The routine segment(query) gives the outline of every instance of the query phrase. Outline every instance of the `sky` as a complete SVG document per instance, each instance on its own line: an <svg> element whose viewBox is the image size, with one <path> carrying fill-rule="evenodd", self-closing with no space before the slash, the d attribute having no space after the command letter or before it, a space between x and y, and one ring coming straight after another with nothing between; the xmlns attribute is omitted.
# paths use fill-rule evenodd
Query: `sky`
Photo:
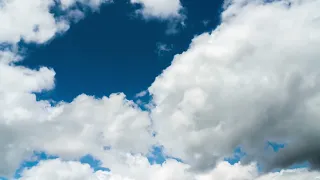
<svg viewBox="0 0 320 180"><path fill-rule="evenodd" d="M47 0L0 0L0 180L151 180L307 180L320 179L320 144L318 140L320 136L320 74L319 67L320 51L320 0L280 0L274 1L252 0Z"/></svg>
<svg viewBox="0 0 320 180"><path fill-rule="evenodd" d="M168 21L155 19L149 20L145 20L140 17L134 17L135 7L130 4L127 0L119 0L111 5L103 5L98 12L89 12L86 18L75 24L64 34L45 45L39 45L31 47L27 46L27 57L20 64L34 68L41 66L47 66L53 68L56 73L55 79L56 81L54 90L42 94L43 97L58 100L70 101L78 95L82 93L99 97L116 92L124 92L131 99L139 92L145 90L164 69L170 65L174 55L182 52L186 50L193 37L198 34L211 30L216 27L219 22L219 11L221 11L223 1L217 1L201 0L196 2L191 0L182 1L188 18L183 22L187 24L185 27L177 25L176 29L179 33L167 34L168 26Z"/></svg>

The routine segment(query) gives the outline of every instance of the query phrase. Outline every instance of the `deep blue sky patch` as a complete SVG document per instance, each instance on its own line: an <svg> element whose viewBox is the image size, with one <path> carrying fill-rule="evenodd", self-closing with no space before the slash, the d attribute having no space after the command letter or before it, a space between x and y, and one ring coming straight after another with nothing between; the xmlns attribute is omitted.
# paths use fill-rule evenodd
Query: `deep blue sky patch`
<svg viewBox="0 0 320 180"><path fill-rule="evenodd" d="M78 95L82 93L99 97L117 92L124 92L130 100L137 93L146 89L165 68L170 65L174 55L182 52L187 49L192 38L197 34L212 30L219 22L219 13L221 10L222 1L202 0L186 0L182 1L187 17L185 21L186 27L179 29L179 33L172 35L165 34L168 22L157 20L146 21L134 15L135 7L129 4L124 0L120 0L110 5L102 6L100 12L94 13L88 16L76 24L72 25L70 30L64 35L53 40L49 44L38 46L33 45L28 47L28 56L21 64L35 68L41 66L52 67L56 72L56 86L53 91L41 93L41 98L46 99L63 100L68 102ZM160 43L170 46L170 51L162 52L160 56L157 52L157 45Z"/></svg>

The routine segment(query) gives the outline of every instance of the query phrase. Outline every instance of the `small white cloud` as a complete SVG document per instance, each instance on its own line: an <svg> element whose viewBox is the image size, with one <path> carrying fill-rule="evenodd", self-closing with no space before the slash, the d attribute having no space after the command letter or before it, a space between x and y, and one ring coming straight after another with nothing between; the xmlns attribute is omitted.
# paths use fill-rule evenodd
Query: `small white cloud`
<svg viewBox="0 0 320 180"><path fill-rule="evenodd" d="M100 6L101 4L108 3L113 3L113 0L59 0L60 2L60 6L61 4L62 9L67 9L76 5L76 3L81 3L79 4L87 6L89 7L93 9L93 10L97 10Z"/></svg>
<svg viewBox="0 0 320 180"><path fill-rule="evenodd" d="M175 19L169 20L167 24L167 28L165 32L168 35L174 35L178 33L183 29L187 27L186 26L185 22L186 16L182 16L185 17L180 19Z"/></svg>
<svg viewBox="0 0 320 180"><path fill-rule="evenodd" d="M205 27L210 23L210 20L203 20L202 23Z"/></svg>
<svg viewBox="0 0 320 180"><path fill-rule="evenodd" d="M135 97L137 98L145 96L148 92L146 91L148 90L143 90L145 91L142 91L136 94Z"/></svg>
<svg viewBox="0 0 320 180"><path fill-rule="evenodd" d="M167 19L174 18L181 18L182 14L181 15L182 6L180 0L131 0L130 2L133 4L139 4L143 7L137 11L142 14L146 19L153 18Z"/></svg>
<svg viewBox="0 0 320 180"><path fill-rule="evenodd" d="M156 51L159 56L160 56L164 53L166 52L170 52L172 49L172 45L170 46L164 43L159 42L159 43L156 44Z"/></svg>

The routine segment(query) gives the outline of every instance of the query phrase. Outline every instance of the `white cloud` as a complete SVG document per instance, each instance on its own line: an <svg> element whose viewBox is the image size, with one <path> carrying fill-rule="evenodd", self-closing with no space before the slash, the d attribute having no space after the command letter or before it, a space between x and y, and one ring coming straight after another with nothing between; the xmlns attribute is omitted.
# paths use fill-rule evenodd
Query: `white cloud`
<svg viewBox="0 0 320 180"><path fill-rule="evenodd" d="M35 69L19 66L13 63L23 58L13 51L7 50L0 51L0 160L0 175L11 176L23 160L31 156L34 151L44 151L50 154L58 155L61 159L44 161L37 166L24 171L22 179L85 179L188 180L235 179L240 180L299 179L315 179L320 173L304 170L284 170L279 173L270 173L259 177L255 164L243 165L239 164L231 165L220 160L231 153L239 145L247 152L248 162L260 161L270 167L285 166L294 162L318 158L319 115L319 74L318 65L320 41L319 1L313 0L292 1L290 8L282 2L271 3L235 1L222 13L222 24L210 34L205 33L195 38L187 51L176 56L171 66L158 77L149 89L154 99L151 108L152 125L148 112L144 112L134 103L125 99L125 94L115 94L99 99L83 94L75 98L71 103L59 102L53 106L49 101L37 101L34 93L54 89L55 71L46 67ZM27 3L21 0L7 0L0 6L0 41L14 45L22 39L28 42L45 43L57 34L67 30L71 19L81 20L83 13L69 10L76 1L61 1L68 18L56 18L50 13L50 9L54 4L53 0L37 0ZM130 1L143 4L142 13L146 16L165 18L180 16L181 5L179 1ZM157 143L152 136L153 127L157 132L156 140L165 147L165 153L181 158L186 164L169 159L162 165L150 165L146 156L151 146ZM90 167L74 161L87 153L101 160L104 166L111 169L111 173L103 172L94 172ZM284 152L263 154L266 140L285 142L290 143ZM78 1L94 8L105 1ZM316 166L318 161L311 161L312 165ZM106 145L111 150L103 150Z"/></svg>
<svg viewBox="0 0 320 180"><path fill-rule="evenodd" d="M244 166L238 163L233 165L232 165L227 162L219 162L215 168L209 172L196 175L196 179L199 180L212 180L216 179L223 180L252 180L259 176L258 175L257 169L255 164Z"/></svg>
<svg viewBox="0 0 320 180"><path fill-rule="evenodd" d="M33 151L42 151L59 156L64 159L78 159L87 154L91 154L96 157L104 156L109 152L102 150L106 146L110 147L118 153L125 152L140 153L147 154L153 142L151 132L148 131L150 125L150 121L147 113L140 110L132 102L125 100L124 94L114 94L109 97L105 97L98 99L84 95L80 95L72 103L61 103L52 107L48 101L36 101L35 95L22 92L5 92L1 91L0 96L1 100L0 105L0 123L1 135L0 158L3 160L0 166L0 174L8 176L14 172L22 160L30 156ZM107 161L112 164L112 161Z"/></svg>
<svg viewBox="0 0 320 180"><path fill-rule="evenodd" d="M64 162L59 159L53 160L43 161L37 166L23 172L21 180L46 179L50 180L50 178L60 180L68 179L73 180L81 180L94 179L109 180L113 179L126 180L146 180L150 179L157 180L210 180L214 179L229 180L236 178L239 180L243 180L252 179L256 176L255 168L254 166L247 166L247 167L239 165L232 166L225 162L223 162L213 171L206 174L196 174L188 171L189 166L174 160L169 160L162 165L157 164L151 165L145 157L139 156L127 156L126 162L122 165L120 171L118 167L115 173L112 169L111 172L95 172L87 165L81 164L78 162ZM53 168L56 171L52 171Z"/></svg>
<svg viewBox="0 0 320 180"><path fill-rule="evenodd" d="M143 97L147 95L147 91L142 91L138 93L135 95L136 98Z"/></svg>
<svg viewBox="0 0 320 180"><path fill-rule="evenodd" d="M26 41L31 42L43 43L50 39L57 33L66 31L69 27L68 23L62 19L55 19L53 15L50 12L50 8L55 5L53 0L35 0L31 1L19 0L5 0L0 8L0 42L15 43L19 42L22 38Z"/></svg>
<svg viewBox="0 0 320 180"><path fill-rule="evenodd" d="M76 5L76 3L79 3L83 5L91 7L92 9L96 9L100 7L101 4L106 3L110 3L114 1L112 0L59 0L61 5L63 9L66 9Z"/></svg>
<svg viewBox="0 0 320 180"><path fill-rule="evenodd" d="M32 168L25 171L21 174L22 176L19 180L36 180L40 179L53 180L95 180L110 179L108 173L99 171L98 172L94 172L90 167L90 166L86 164L82 164L79 162L69 161L71 162L64 162L59 159L54 159L56 160L41 161L37 166Z"/></svg>
<svg viewBox="0 0 320 180"><path fill-rule="evenodd" d="M194 38L188 50L180 55L176 55L171 65L155 81L149 89L152 95L155 106L151 114L160 144L164 145L166 152L174 157L178 157L198 170L203 170L213 168L215 163L225 157L230 156L236 147L241 146L247 154L246 161L258 160L267 167L287 166L298 161L312 160L317 162L319 145L318 140L320 127L318 120L320 116L319 102L320 98L318 91L320 86L319 69L320 47L320 13L319 9L320 1L314 0L293 1L290 6L282 1L277 1L266 3L259 1L248 2L240 5L236 2L231 5L222 13L222 24L210 34L206 33ZM266 152L265 145L267 140L286 143L290 143L286 148L291 153L278 153ZM308 154L303 149L312 149ZM304 139L311 139L307 143Z"/></svg>
<svg viewBox="0 0 320 180"><path fill-rule="evenodd" d="M162 165L150 165L145 158L138 156L129 158L128 161L127 166L123 165L123 172L118 173L101 171L94 172L87 164L81 164L80 162L70 161L62 161L61 159L49 160L40 162L37 166L23 170L22 177L18 180L34 180L41 179L52 180L50 179L59 180L146 180L150 179L157 180L213 180L217 179L222 180L306 180L304 179L313 180L320 178L320 172L310 172L305 169L284 170L280 172L270 173L259 177L255 165L243 166L239 164L231 165L226 162L220 162L217 167L217 168L207 173L203 173L199 174L188 171L188 165L183 164L173 160L169 160L161 166Z"/></svg>
<svg viewBox="0 0 320 180"><path fill-rule="evenodd" d="M145 18L152 18L154 17L162 19L175 18L181 18L182 16L181 12L182 8L182 6L180 0L130 0L132 4L139 4L143 7L137 11L142 14Z"/></svg>
<svg viewBox="0 0 320 180"><path fill-rule="evenodd" d="M315 171L309 171L306 169L294 169L290 170L283 170L279 172L271 173L264 175L256 179L259 180L305 180L309 179L312 180L316 180L320 179L320 173Z"/></svg>
<svg viewBox="0 0 320 180"><path fill-rule="evenodd" d="M160 42L156 44L156 51L159 56L163 55L161 54L163 53L168 52L172 50L172 45L171 47L168 45L164 43L163 43Z"/></svg>
<svg viewBox="0 0 320 180"><path fill-rule="evenodd" d="M101 4L106 3L111 1L109 0L63 0L59 1L51 0L35 0L31 1L19 0L6 0L1 2L0 11L0 41L1 43L5 42L11 44L15 44L21 40L25 40L27 42L44 43L51 39L57 34L62 33L69 29L70 20L82 18L83 14L78 10L71 10L66 8L73 6L77 2L84 6L88 6L94 10L98 9ZM55 16L54 12L51 12L52 8L58 6L63 8L60 10L65 10L66 16Z"/></svg>

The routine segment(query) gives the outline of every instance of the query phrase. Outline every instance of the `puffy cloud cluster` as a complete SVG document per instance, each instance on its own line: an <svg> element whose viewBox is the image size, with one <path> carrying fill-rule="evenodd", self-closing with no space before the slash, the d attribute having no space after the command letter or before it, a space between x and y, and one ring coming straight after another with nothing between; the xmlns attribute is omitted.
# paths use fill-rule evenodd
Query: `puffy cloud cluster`
<svg viewBox="0 0 320 180"><path fill-rule="evenodd" d="M153 140L149 130L150 124L148 113L142 111L132 102L126 100L124 94L115 94L99 99L85 95L81 95L76 98L70 103L65 103L61 102L55 105L47 101L37 101L35 95L29 92L50 87L52 87L54 72L46 68L42 68L37 71L23 68L4 65L1 69L0 78L0 95L1 99L0 106L0 121L1 137L0 158L2 162L0 166L0 174L12 174L14 171L24 159L32 155L32 151L42 151L59 156L65 159L77 159L89 153L95 156L105 153L105 147L112 147L112 151L123 152L142 153L147 154ZM19 88L15 88L18 83L20 84Z"/></svg>
<svg viewBox="0 0 320 180"><path fill-rule="evenodd" d="M239 146L248 154L243 162L259 161L267 170L277 167L287 167L297 162L309 161L313 166L318 167L319 159L319 135L320 73L319 69L320 45L320 14L318 9L320 1L316 0L293 1L276 1L267 3L262 1L232 1L222 15L222 22L212 33L206 33L194 38L188 50L180 55L176 55L171 65L154 82L149 89L154 101L154 107L151 112L158 141L164 146L168 154L182 159L197 170L203 170L213 168L216 162L232 154L233 150ZM275 153L265 150L267 141L287 144L284 150L279 153Z"/></svg>
<svg viewBox="0 0 320 180"><path fill-rule="evenodd" d="M20 179L24 180L43 179L78 180L82 179L101 180L145 180L149 179L162 180L259 180L316 179L320 177L319 172L305 169L283 170L279 172L259 175L255 162L262 164L267 170L277 167L287 167L297 162L309 161L314 168L319 168L319 106L320 102L318 61L320 57L320 23L319 0L295 0L271 2L237 0L226 2L226 8L222 15L222 23L212 33L205 33L193 39L189 49L180 55L176 55L172 63L154 82L147 91L153 96L149 112L143 111L133 102L126 99L124 93L115 94L99 99L83 94L78 96L70 103L45 100L37 100L35 92L53 90L55 81L55 71L47 67L32 69L14 64L24 58L12 49L0 49L0 176L11 177L22 161L32 156L34 151L41 151L60 157L54 160L41 161L37 166L24 170ZM96 9L106 0L36 0L27 3L22 0L7 0L0 2L0 42L14 46L20 41L44 43L68 29L72 16L82 17L82 13L76 6L83 5ZM179 1L131 0L143 5L142 14L164 18L178 16L181 6ZM146 157L153 145L162 145L166 155L181 158L182 162L171 159L162 164L150 164ZM95 171L89 166L76 161L87 153L102 161L102 166L109 168L111 172ZM237 146L247 153L242 163L232 165L222 160L230 155ZM266 151L265 146L267 141L286 143L285 148L278 153ZM64 14L59 17L52 13L52 7L59 7ZM145 91L137 96L146 96Z"/></svg>
<svg viewBox="0 0 320 180"><path fill-rule="evenodd" d="M29 2L18 0L7 0L0 3L0 42L2 46L0 46L0 115L0 176L11 177L22 161L32 156L34 151L42 151L59 156L64 159L71 160L78 159L87 154L98 156L106 151L106 147L112 147L112 151L117 151L118 154L131 152L147 154L153 141L150 126L150 120L147 113L140 110L133 102L126 100L124 94L115 94L99 99L85 95L79 95L72 103L54 102L47 100L38 101L35 94L54 89L55 73L53 69L42 67L38 69L32 69L22 66L15 64L24 57L19 52L18 42L22 40L26 42L45 43L57 34L67 30L71 21L67 15L76 10L82 13L77 7L84 6L95 8L109 1L70 1L36 0ZM54 13L52 8L61 8L62 16ZM137 139L141 140L133 144Z"/></svg>
<svg viewBox="0 0 320 180"><path fill-rule="evenodd" d="M252 179L257 175L255 166L242 166L238 164L233 166L223 161L214 171L204 174L195 174L188 171L189 166L178 162L174 160L169 160L162 165L154 164L156 165L150 165L145 157L138 156L134 157L130 156L127 161L128 168L123 167L125 171L117 173L102 171L95 172L86 164L82 164L78 162L68 161L70 162L64 162L59 159L43 161L36 166L23 172L21 180L49 179L65 180L63 179L74 180L82 180L86 179L95 180L142 180L146 179L163 180L210 180L214 179L229 180L236 178L240 180ZM53 168L56 171L52 171Z"/></svg>

